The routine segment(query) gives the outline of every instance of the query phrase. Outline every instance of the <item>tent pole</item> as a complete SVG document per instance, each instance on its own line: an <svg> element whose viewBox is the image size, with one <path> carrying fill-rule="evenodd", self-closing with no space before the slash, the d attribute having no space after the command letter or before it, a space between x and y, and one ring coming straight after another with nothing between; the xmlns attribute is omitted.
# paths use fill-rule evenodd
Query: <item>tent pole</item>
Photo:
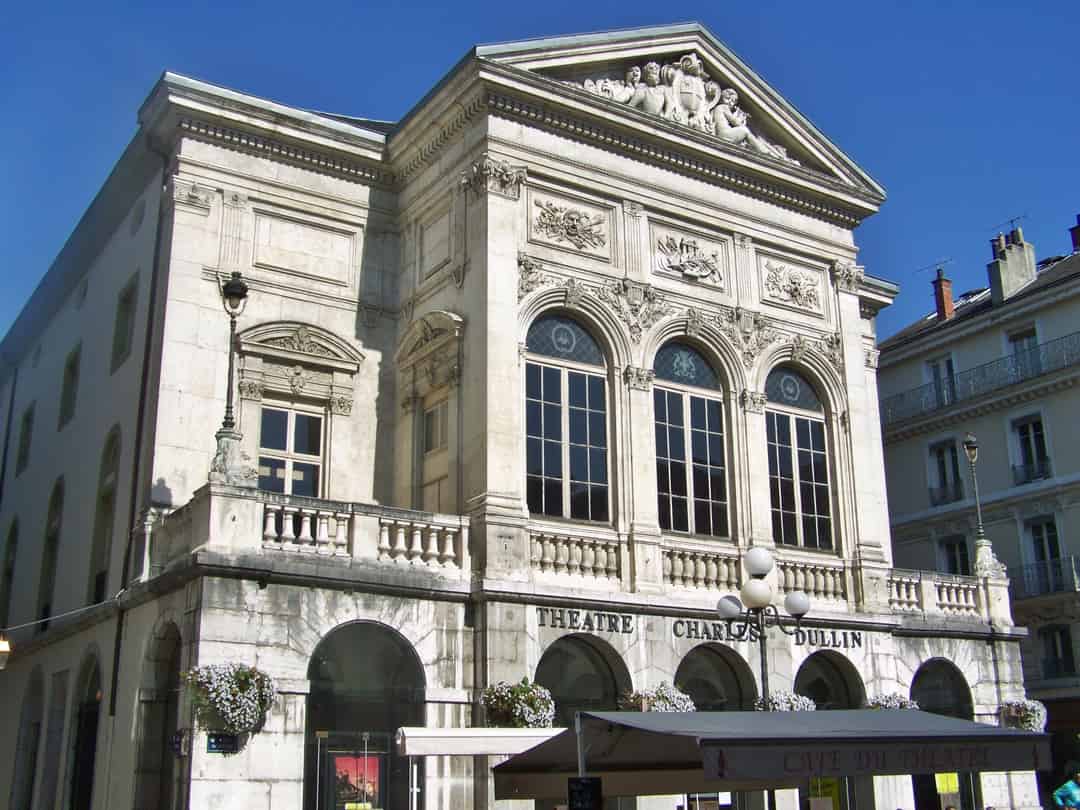
<svg viewBox="0 0 1080 810"><path fill-rule="evenodd" d="M579 777L584 777L586 772L585 763L585 749L583 743L583 736L581 716L581 711L575 712L575 727L577 746L577 765Z"/></svg>

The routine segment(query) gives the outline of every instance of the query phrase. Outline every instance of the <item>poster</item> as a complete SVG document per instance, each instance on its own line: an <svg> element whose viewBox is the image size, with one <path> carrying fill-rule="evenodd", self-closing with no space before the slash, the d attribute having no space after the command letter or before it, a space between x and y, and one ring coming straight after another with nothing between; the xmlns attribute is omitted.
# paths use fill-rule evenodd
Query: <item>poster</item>
<svg viewBox="0 0 1080 810"><path fill-rule="evenodd" d="M359 754L331 754L335 778L333 810L379 810L382 806L379 794L380 757L376 755L364 756Z"/></svg>

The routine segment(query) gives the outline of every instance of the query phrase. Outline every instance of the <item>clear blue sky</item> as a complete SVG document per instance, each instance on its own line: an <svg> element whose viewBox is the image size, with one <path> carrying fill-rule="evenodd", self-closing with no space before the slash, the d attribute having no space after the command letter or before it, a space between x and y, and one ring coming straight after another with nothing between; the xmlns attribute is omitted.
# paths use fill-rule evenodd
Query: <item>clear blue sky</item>
<svg viewBox="0 0 1080 810"><path fill-rule="evenodd" d="M957 292L983 285L994 226L1018 215L1040 258L1069 251L1068 230L1080 208L1080 2L999 3L988 0L888 3L873 2L666 2L555 0L496 3L263 2L243 5L199 0L165 5L70 2L9 4L0 25L0 234L5 251L0 283L0 333L7 330L135 131L137 108L162 71L168 69L303 108L395 120L411 107L473 44L690 20L700 20L884 186L889 196L882 210L855 232L867 271L901 283L901 297L879 318L882 337L931 309L930 272L913 272L943 256L954 259L948 269Z"/></svg>

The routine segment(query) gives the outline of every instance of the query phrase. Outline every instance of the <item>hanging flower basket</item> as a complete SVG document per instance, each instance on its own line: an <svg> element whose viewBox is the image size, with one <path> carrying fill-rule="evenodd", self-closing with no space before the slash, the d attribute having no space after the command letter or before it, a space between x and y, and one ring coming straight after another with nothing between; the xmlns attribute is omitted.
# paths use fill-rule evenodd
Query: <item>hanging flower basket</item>
<svg viewBox="0 0 1080 810"><path fill-rule="evenodd" d="M813 711L817 708L816 704L812 699L790 691L780 690L771 693L770 697L766 699L759 697L755 699L754 708L760 711Z"/></svg>
<svg viewBox="0 0 1080 810"><path fill-rule="evenodd" d="M683 692L673 685L666 682L662 682L655 687L637 692L626 691L619 699L619 709L634 711L669 712L691 712L696 711L696 707L689 695Z"/></svg>
<svg viewBox="0 0 1080 810"><path fill-rule="evenodd" d="M184 673L183 678L190 688L197 721L204 729L239 734L258 732L262 727L266 715L274 700L275 692L271 677L257 668L237 663L224 664L199 666Z"/></svg>
<svg viewBox="0 0 1080 810"><path fill-rule="evenodd" d="M555 714L555 704L550 692L544 686L531 682L524 677L521 682L514 684L502 682L486 687L482 692L481 701L486 713L488 727L533 728L545 728L552 727Z"/></svg>
<svg viewBox="0 0 1080 810"><path fill-rule="evenodd" d="M1028 699L1004 701L1000 706L999 717L1003 726L1031 731L1041 732L1045 729L1047 714L1045 705L1040 701Z"/></svg>
<svg viewBox="0 0 1080 810"><path fill-rule="evenodd" d="M890 693L872 696L867 701L867 708L874 709L893 709L916 710L920 708L918 702L909 698L901 693Z"/></svg>

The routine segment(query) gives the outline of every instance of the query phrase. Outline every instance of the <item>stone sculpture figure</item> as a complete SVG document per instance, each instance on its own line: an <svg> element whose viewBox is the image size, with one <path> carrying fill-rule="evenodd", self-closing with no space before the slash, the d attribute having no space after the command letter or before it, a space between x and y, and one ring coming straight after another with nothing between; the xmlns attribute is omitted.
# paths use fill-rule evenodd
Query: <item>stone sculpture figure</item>
<svg viewBox="0 0 1080 810"><path fill-rule="evenodd" d="M762 137L754 134L747 125L749 115L738 106L738 95L732 88L726 88L719 92L719 99L711 109L713 126L716 136L728 142L745 146L761 154L784 160L790 160L782 147L775 146ZM714 96L720 87L715 83L711 83L709 88Z"/></svg>
<svg viewBox="0 0 1080 810"><path fill-rule="evenodd" d="M650 114L666 117L670 117L672 105L669 86L661 84L661 69L658 62L648 62L644 69L644 83L640 83L636 86L633 94L627 103L632 107L639 108Z"/></svg>

